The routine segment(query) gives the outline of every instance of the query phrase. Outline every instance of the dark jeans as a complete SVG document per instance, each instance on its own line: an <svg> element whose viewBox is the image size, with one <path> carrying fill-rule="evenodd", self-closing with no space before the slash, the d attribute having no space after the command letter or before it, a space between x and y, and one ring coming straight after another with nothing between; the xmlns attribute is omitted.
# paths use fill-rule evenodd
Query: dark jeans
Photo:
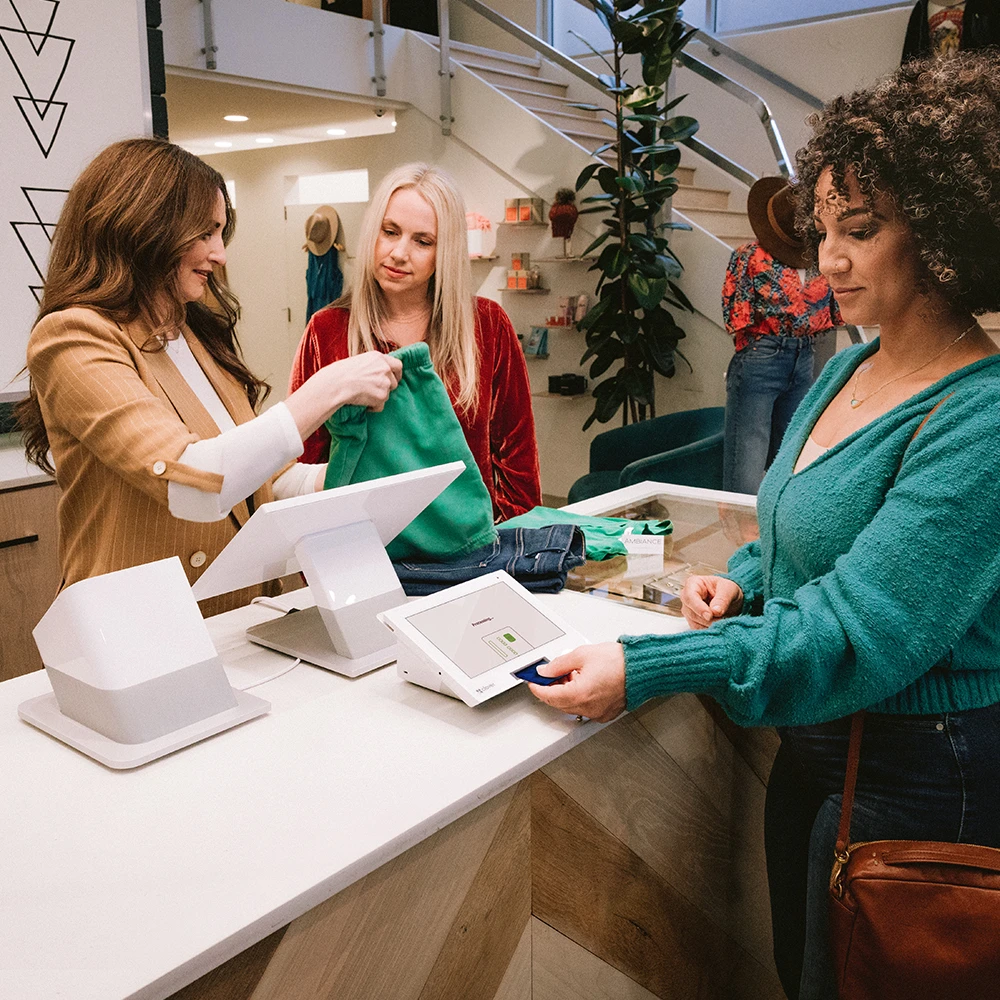
<svg viewBox="0 0 1000 1000"><path fill-rule="evenodd" d="M723 486L726 490L756 495L765 472L775 455L792 415L813 382L813 346L811 338L764 335L734 354L727 371L726 380L727 396L725 418Z"/></svg>
<svg viewBox="0 0 1000 1000"><path fill-rule="evenodd" d="M852 842L895 838L964 842L1000 848L1000 704L987 708L933 716L894 716L870 714L866 718L850 837ZM788 1000L836 1000L836 990L829 950L827 891L840 812L848 741L849 719L825 724L779 730L782 741L769 779L765 815L765 838L776 964Z"/></svg>
<svg viewBox="0 0 1000 1000"><path fill-rule="evenodd" d="M423 596L489 573L504 570L531 591L553 593L563 589L568 571L585 562L584 536L577 526L569 524L558 524L542 528L498 528L496 542L447 562L394 562L394 567L407 596Z"/></svg>

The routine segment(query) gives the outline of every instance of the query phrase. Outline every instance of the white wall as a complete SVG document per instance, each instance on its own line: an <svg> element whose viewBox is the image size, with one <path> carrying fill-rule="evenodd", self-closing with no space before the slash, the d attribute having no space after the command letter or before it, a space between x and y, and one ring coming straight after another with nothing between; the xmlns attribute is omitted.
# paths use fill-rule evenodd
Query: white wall
<svg viewBox="0 0 1000 1000"><path fill-rule="evenodd" d="M0 29L0 133L3 169L0 175L0 363L0 395L24 365L27 338L37 312L37 302L30 286L40 286L47 263L49 241L67 190L84 165L102 148L114 140L144 134L150 124L144 6L141 0L104 0L100 3L22 4L7 8Z"/></svg>

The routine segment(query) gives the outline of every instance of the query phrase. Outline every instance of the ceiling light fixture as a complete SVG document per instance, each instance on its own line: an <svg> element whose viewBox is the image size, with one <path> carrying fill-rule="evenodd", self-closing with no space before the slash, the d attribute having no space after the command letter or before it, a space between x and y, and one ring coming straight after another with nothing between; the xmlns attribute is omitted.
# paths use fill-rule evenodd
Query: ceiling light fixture
<svg viewBox="0 0 1000 1000"><path fill-rule="evenodd" d="M224 120L230 122L244 122L249 120L248 116L242 115L237 115L228 115L224 116Z"/></svg>
<svg viewBox="0 0 1000 1000"><path fill-rule="evenodd" d="M234 143L227 141L218 141L214 143L214 147L221 148L231 148Z"/></svg>
<svg viewBox="0 0 1000 1000"><path fill-rule="evenodd" d="M332 128L327 130L327 134L333 136L343 136L347 134L347 130L340 128Z"/></svg>
<svg viewBox="0 0 1000 1000"><path fill-rule="evenodd" d="M255 141L260 144L270 144L275 141L272 137L257 137Z"/></svg>

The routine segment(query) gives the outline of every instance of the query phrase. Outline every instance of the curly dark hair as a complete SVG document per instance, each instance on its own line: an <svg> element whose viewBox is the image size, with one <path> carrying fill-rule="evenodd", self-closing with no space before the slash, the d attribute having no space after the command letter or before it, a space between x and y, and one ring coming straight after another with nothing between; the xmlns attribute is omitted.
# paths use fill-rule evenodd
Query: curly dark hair
<svg viewBox="0 0 1000 1000"><path fill-rule="evenodd" d="M869 207L877 195L887 196L909 225L929 281L954 305L975 314L1000 310L1000 51L962 52L945 59L912 61L870 88L837 98L808 120L815 134L798 154L797 223L815 261L818 237L813 220L815 190L820 173L830 166L836 193L846 196L845 174L852 173Z"/></svg>

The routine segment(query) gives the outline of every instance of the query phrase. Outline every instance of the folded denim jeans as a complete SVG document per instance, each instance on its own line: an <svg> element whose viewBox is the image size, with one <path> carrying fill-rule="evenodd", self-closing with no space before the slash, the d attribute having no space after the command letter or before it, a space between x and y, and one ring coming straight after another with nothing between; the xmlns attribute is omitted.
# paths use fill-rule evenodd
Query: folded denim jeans
<svg viewBox="0 0 1000 1000"><path fill-rule="evenodd" d="M395 561L393 565L407 596L424 596L495 571L504 570L531 592L554 593L564 588L567 572L585 562L585 540L580 529L567 523L541 528L499 528L496 540L476 550L443 562L417 562Z"/></svg>
<svg viewBox="0 0 1000 1000"><path fill-rule="evenodd" d="M672 533L673 527L669 520L632 520L623 518L582 515L564 510L538 506L525 513L509 519L497 527L504 528L516 527L535 528L558 524L571 524L581 528L586 540L586 559L598 561L628 553L622 538L627 529L641 535L653 534L664 535Z"/></svg>

